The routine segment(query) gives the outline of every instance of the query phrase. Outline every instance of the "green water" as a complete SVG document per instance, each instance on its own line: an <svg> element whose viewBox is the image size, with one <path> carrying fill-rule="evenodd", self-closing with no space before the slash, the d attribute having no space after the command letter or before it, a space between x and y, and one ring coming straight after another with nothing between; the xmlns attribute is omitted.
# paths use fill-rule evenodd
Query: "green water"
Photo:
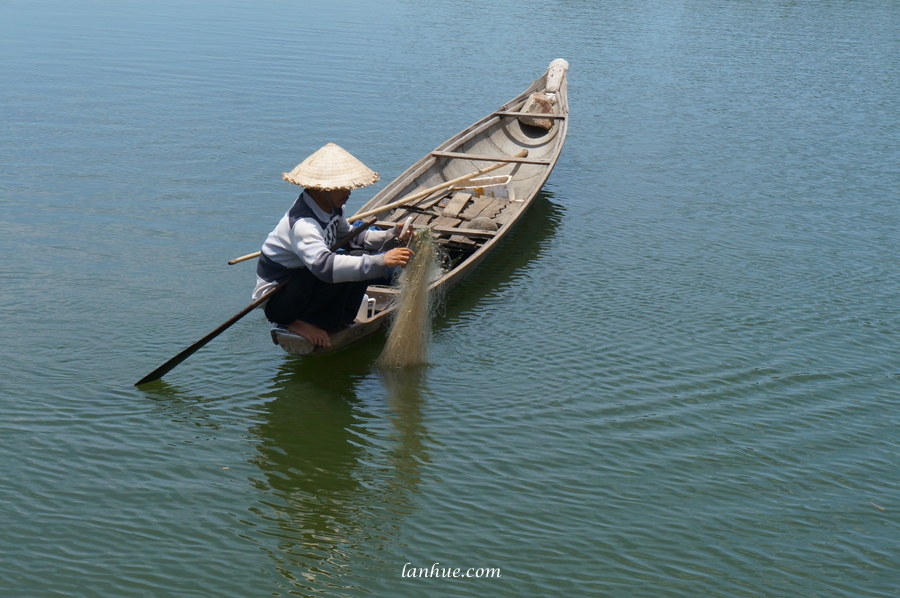
<svg viewBox="0 0 900 598"><path fill-rule="evenodd" d="M466 2L32 2L0 1L0 468L0 593L4 596L616 596L894 596L898 584L900 368L898 33L900 6L894 1ZM249 303L254 267L224 262L255 250L297 193L279 175L329 140L339 143L383 175L380 185L353 193L353 210L431 148L517 94L557 56L570 61L571 125L563 156L530 214L499 252L448 299L435 320L429 367L386 377L373 367L383 335L319 360L288 357L270 342L262 313L251 314L158 382L138 390L132 383ZM450 567L482 577L421 577L403 572Z"/></svg>

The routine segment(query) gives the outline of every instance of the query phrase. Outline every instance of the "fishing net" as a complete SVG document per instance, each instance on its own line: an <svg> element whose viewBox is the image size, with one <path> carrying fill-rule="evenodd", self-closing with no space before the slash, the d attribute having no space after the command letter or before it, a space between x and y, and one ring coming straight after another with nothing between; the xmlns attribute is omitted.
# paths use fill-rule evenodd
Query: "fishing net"
<svg viewBox="0 0 900 598"><path fill-rule="evenodd" d="M431 319L437 301L433 293L429 291L429 285L440 273L440 260L438 246L430 229L424 228L414 234L411 245L415 255L404 269L399 280L400 292L385 346L376 363L381 368L404 368L423 365L427 362L427 351L431 336Z"/></svg>

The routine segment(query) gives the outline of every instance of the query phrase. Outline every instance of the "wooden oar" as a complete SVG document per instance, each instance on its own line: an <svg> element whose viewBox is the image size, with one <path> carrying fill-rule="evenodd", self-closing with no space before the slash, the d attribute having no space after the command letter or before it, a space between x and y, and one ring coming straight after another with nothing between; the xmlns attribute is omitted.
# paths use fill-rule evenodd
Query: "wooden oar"
<svg viewBox="0 0 900 598"><path fill-rule="evenodd" d="M194 353L264 302L283 287L290 279L290 277L282 281L209 333L188 347L135 383L135 385L139 386L152 381L157 380L176 367ZM342 248L363 231L367 229L377 220L373 217L361 226L356 227L332 246L332 252Z"/></svg>
<svg viewBox="0 0 900 598"><path fill-rule="evenodd" d="M159 379L186 359L191 355L254 309L266 301L273 294L279 290L290 280L286 279L275 286L225 322L203 337L154 370L134 384L138 386Z"/></svg>
<svg viewBox="0 0 900 598"><path fill-rule="evenodd" d="M461 176L410 195L389 204L353 215L348 220L353 221L375 215L390 209L413 202L440 190L482 175L497 169L511 162L517 162L519 158L527 157L529 152L526 148L511 156L511 160L501 160L492 165L468 174ZM260 252L258 251L227 261L231 265L260 256ZM454 155L456 157L465 158L464 154ZM481 159L477 156L472 159Z"/></svg>

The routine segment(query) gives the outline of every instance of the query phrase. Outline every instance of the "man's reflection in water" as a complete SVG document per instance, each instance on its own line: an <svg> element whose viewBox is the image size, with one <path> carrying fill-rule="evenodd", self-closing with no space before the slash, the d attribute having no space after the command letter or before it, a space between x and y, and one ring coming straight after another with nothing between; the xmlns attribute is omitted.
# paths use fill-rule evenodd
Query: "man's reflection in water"
<svg viewBox="0 0 900 598"><path fill-rule="evenodd" d="M422 463L427 462L427 437L422 421L421 395L423 371L374 373L364 351L345 351L305 362L286 360L261 414L261 421L249 431L256 437L258 454L251 459L264 475L252 483L264 493L255 513L270 525L259 531L278 540L265 548L290 586L320 590L353 586L350 571L352 564L379 558L377 547L397 534L399 518L412 507L411 495L417 491Z"/></svg>

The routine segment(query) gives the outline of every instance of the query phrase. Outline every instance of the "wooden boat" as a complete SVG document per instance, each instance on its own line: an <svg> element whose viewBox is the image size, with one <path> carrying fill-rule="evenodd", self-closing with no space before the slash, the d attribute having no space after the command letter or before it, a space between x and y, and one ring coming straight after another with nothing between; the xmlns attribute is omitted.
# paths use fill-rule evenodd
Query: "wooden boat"
<svg viewBox="0 0 900 598"><path fill-rule="evenodd" d="M441 276L432 282L432 288L448 289L463 280L498 244L528 209L557 162L567 133L568 102L567 97L567 61L558 58L550 64L546 72L519 95L442 144L409 168L366 203L350 221L373 215L380 217L375 226L388 227L412 217L414 228L430 227L447 258ZM272 330L272 340L290 354L306 354L333 351L375 332L390 321L400 289L388 284L371 284L366 292L372 308L363 310L352 325L331 335L331 347L315 347L304 338L279 327Z"/></svg>

